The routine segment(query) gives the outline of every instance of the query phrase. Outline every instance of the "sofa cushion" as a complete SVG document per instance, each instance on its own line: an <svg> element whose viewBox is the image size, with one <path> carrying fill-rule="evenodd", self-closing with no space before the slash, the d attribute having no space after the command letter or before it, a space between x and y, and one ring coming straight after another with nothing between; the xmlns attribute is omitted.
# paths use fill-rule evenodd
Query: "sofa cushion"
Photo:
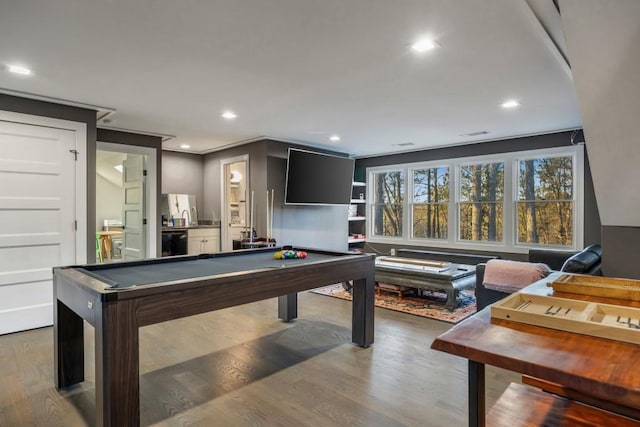
<svg viewBox="0 0 640 427"><path fill-rule="evenodd" d="M517 292L524 287L545 277L551 272L547 265L540 263L534 263L504 260L492 260L487 262L483 283L485 288L497 291L509 293Z"/></svg>
<svg viewBox="0 0 640 427"><path fill-rule="evenodd" d="M533 248L528 251L528 261L534 263L543 263L553 270L560 271L566 260L578 252L572 251L564 251L547 249Z"/></svg>
<svg viewBox="0 0 640 427"><path fill-rule="evenodd" d="M561 269L562 272L579 273L588 273L601 262L601 247L597 244L593 244L567 259Z"/></svg>

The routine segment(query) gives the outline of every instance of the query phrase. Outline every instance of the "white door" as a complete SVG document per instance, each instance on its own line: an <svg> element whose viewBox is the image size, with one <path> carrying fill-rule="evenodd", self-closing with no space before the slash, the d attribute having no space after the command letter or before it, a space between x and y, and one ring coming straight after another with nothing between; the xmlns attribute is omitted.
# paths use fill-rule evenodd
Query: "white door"
<svg viewBox="0 0 640 427"><path fill-rule="evenodd" d="M124 203L123 208L123 244L122 253L124 261L139 260L145 258L145 223L144 200L145 196L144 181L144 160L142 155L128 154L127 159L123 161L123 189L124 195L123 199Z"/></svg>
<svg viewBox="0 0 640 427"><path fill-rule="evenodd" d="M0 334L4 334L53 324L52 267L76 263L76 160L77 148L75 131L26 124L0 120ZM78 258L85 259L84 254ZM83 151L80 156L87 155Z"/></svg>

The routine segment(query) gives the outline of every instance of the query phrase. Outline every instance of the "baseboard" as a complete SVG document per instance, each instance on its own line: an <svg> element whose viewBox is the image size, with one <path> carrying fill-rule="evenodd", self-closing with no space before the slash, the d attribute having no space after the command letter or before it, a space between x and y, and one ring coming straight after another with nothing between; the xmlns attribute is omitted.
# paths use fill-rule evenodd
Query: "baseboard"
<svg viewBox="0 0 640 427"><path fill-rule="evenodd" d="M14 309L0 311L0 335L53 325L53 303L46 303L32 306L22 307Z"/></svg>

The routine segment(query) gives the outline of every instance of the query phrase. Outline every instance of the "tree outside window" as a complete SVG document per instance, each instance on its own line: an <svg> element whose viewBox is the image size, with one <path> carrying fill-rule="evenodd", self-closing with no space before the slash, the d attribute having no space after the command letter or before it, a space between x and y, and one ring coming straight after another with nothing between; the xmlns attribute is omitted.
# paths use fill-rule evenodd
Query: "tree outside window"
<svg viewBox="0 0 640 427"><path fill-rule="evenodd" d="M412 234L414 238L444 239L448 239L448 219L449 187L449 167L438 167L414 170L413 175Z"/></svg>
<svg viewBox="0 0 640 427"><path fill-rule="evenodd" d="M571 247L573 245L574 201L574 181L573 160L571 156L539 158L519 161L518 173L517 232L518 243L529 244L554 245Z"/></svg>
<svg viewBox="0 0 640 427"><path fill-rule="evenodd" d="M404 186L405 176L403 171L389 171L374 174L373 227L373 234L377 236L386 236L401 237L403 232L403 220Z"/></svg>
<svg viewBox="0 0 640 427"><path fill-rule="evenodd" d="M459 198L459 240L499 242L503 241L504 178L504 162L489 163L466 165L460 167Z"/></svg>

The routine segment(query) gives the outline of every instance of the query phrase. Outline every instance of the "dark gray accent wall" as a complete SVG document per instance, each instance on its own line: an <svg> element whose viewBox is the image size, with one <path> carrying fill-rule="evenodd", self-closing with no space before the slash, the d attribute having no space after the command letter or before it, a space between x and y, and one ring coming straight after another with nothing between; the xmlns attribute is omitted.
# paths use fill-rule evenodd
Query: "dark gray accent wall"
<svg viewBox="0 0 640 427"><path fill-rule="evenodd" d="M264 141L259 141L207 154L204 157L204 207L206 218L216 221L221 219L221 204L222 200L221 187L221 174L220 161L226 159L244 155L249 155L249 182L250 188L254 190L256 199L255 202L258 208L255 214L257 219L262 215L266 215L266 208L262 209L266 202L266 169L266 145ZM265 227L261 224L257 224L256 230L259 235L264 235L266 231Z"/></svg>
<svg viewBox="0 0 640 427"><path fill-rule="evenodd" d="M192 194L196 196L196 207L198 214L198 220L211 220L210 213L207 216L204 207L204 157L201 155L169 151L163 151L162 160L162 193Z"/></svg>
<svg viewBox="0 0 640 427"><path fill-rule="evenodd" d="M86 220L87 226L87 262L95 261L95 227L96 205L95 195L96 183L96 111L92 110L13 96L0 93L0 110L78 122L86 124L87 132L87 152L80 155L86 155L87 177L87 216Z"/></svg>
<svg viewBox="0 0 640 427"><path fill-rule="evenodd" d="M581 142L585 140L581 131L575 132L563 132L463 145L380 156L356 159L356 168L362 168L456 158L488 155L512 152L569 146L574 142ZM588 158L587 150L585 151L584 192L584 246L594 243L601 243L601 225ZM373 252L388 253L389 249L396 246L368 243L367 248ZM494 253L502 257L515 260L526 260L526 254ZM442 250L442 248L419 247L425 249ZM485 252L478 252L478 254L492 254Z"/></svg>
<svg viewBox="0 0 640 427"><path fill-rule="evenodd" d="M163 171L162 162L163 155L162 146L162 138L155 136L145 135L109 129L103 129L99 128L97 131L97 140L103 142L133 146L137 146L151 148L156 150L156 168L158 181L156 187L156 211L155 213L157 226L155 231L156 235L156 242L158 242L156 249L156 256L161 256L161 244L162 240L161 229L162 224L160 216L160 210L161 192ZM92 155L94 163L92 168L88 170L89 178L93 178L94 184L90 187L93 194L94 201L96 188L95 181L95 145ZM95 203L93 202L94 210L93 218L95 218ZM92 255L95 257L95 250Z"/></svg>
<svg viewBox="0 0 640 427"><path fill-rule="evenodd" d="M319 247L332 248L326 245L343 243L346 250L347 232L347 207L328 206L324 207L304 207L284 205L284 187L288 147L300 148L325 153L346 156L346 154L311 148L295 144L266 139L205 155L204 172L205 211L211 211L215 221L221 218L221 181L220 160L248 154L249 160L250 188L254 191L255 215L255 228L259 236L266 236L267 190L274 189L274 231L284 233L288 241L282 244L297 244L294 237L299 237L301 242L318 242ZM332 238L327 228L340 237ZM297 227L297 236L290 230ZM340 222L336 224L336 217L340 217ZM344 227L343 233L340 227Z"/></svg>

